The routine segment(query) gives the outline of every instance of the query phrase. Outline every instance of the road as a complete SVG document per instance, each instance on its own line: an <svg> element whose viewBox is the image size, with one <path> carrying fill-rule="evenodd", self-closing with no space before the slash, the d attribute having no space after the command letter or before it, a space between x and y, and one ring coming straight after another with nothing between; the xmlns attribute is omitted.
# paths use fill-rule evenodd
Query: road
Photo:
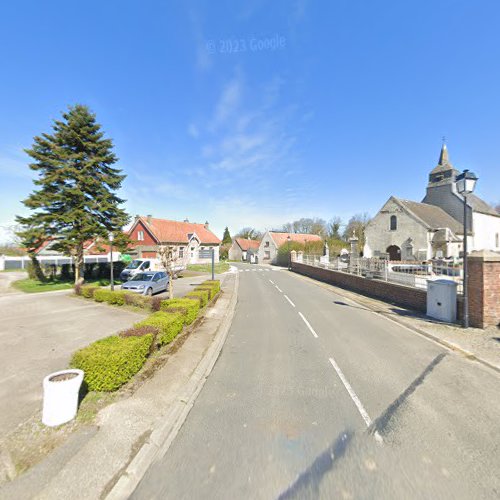
<svg viewBox="0 0 500 500"><path fill-rule="evenodd" d="M134 499L378 498L498 498L500 491L498 468L500 453L500 406L498 374L438 345L386 318L369 311L310 281L285 270L273 270L269 267L238 264L240 280L238 303L231 329L220 357L182 428L166 454L150 467L133 495Z"/></svg>

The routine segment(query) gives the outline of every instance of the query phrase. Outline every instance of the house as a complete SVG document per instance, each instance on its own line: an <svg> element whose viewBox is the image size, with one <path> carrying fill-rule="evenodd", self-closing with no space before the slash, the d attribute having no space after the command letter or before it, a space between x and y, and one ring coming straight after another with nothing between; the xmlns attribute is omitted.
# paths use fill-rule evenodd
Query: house
<svg viewBox="0 0 500 500"><path fill-rule="evenodd" d="M213 249L215 262L219 262L219 250L221 241L215 234L210 231L208 221L204 224L191 223L187 220L181 222L170 220L154 218L149 215L145 217L137 216L128 233L129 237L134 241L134 250L129 254L136 258L158 258L158 245L176 246L178 259L185 264L197 264L210 263Z"/></svg>
<svg viewBox="0 0 500 500"><path fill-rule="evenodd" d="M320 236L312 234L292 233L270 231L266 231L260 243L258 254L258 259L260 263L270 263L275 264L277 260L278 249L284 244L287 244L289 237L290 241L297 242L305 245L312 242L321 242L322 240Z"/></svg>
<svg viewBox="0 0 500 500"><path fill-rule="evenodd" d="M404 200L391 196L365 229L364 257L383 257L392 260L429 260L435 258L459 258L463 249L463 218L464 206L463 197L456 189L456 176L460 173L450 164L447 146L443 144L437 166L430 172L426 195L420 203L414 201ZM500 251L500 214L493 208L474 194L469 194L467 198L468 221L467 236L468 250L487 250Z"/></svg>
<svg viewBox="0 0 500 500"><path fill-rule="evenodd" d="M241 238L235 238L228 252L229 259L235 261L247 261L247 254L249 250L258 250L261 241Z"/></svg>

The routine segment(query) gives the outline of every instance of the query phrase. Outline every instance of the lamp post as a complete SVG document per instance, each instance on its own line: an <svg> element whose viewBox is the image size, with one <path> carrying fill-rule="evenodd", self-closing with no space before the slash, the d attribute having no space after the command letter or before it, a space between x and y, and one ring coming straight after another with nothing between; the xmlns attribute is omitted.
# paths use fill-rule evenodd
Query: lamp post
<svg viewBox="0 0 500 500"><path fill-rule="evenodd" d="M287 238L288 248L288 253L289 257L288 262L288 269L290 272L291 268L291 251L290 247L291 241L291 237L289 234Z"/></svg>
<svg viewBox="0 0 500 500"><path fill-rule="evenodd" d="M109 234L110 252L110 287L112 291L114 291L114 287L113 262L113 247L114 235L111 231Z"/></svg>
<svg viewBox="0 0 500 500"><path fill-rule="evenodd" d="M469 325L468 289L468 275L467 252L468 226L468 222L467 218L468 212L467 207L467 195L473 192L478 179L476 175L468 170L465 170L456 177L456 184L457 190L463 197L464 204L463 227L463 243L463 305L463 327L468 329Z"/></svg>
<svg viewBox="0 0 500 500"><path fill-rule="evenodd" d="M214 281L215 277L214 266L215 262L213 261L215 260L214 253L214 249L212 246L211 251L211 269L212 281Z"/></svg>

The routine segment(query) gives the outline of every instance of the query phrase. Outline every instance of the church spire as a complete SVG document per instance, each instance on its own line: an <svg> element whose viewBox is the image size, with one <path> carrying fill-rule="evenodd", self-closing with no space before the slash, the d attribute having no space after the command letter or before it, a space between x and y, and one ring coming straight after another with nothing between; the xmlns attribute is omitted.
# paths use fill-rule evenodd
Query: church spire
<svg viewBox="0 0 500 500"><path fill-rule="evenodd" d="M443 142L442 146L438 163L438 165L442 165L441 166L449 164L449 159L448 152L445 140L443 137Z"/></svg>

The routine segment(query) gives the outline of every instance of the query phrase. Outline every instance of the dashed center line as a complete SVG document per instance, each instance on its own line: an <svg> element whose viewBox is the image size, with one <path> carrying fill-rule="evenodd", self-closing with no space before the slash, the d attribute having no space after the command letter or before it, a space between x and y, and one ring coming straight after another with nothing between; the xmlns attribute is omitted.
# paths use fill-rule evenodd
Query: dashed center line
<svg viewBox="0 0 500 500"><path fill-rule="evenodd" d="M357 395L347 380L340 368L337 364L334 359L330 357L329 360L334 368L350 396L353 401L366 424L367 427L370 427L372 423L371 419ZM377 431L374 434L375 439L380 443L383 442L382 438Z"/></svg>
<svg viewBox="0 0 500 500"><path fill-rule="evenodd" d="M280 293L284 293L283 292L276 284L275 286Z"/></svg>
<svg viewBox="0 0 500 500"><path fill-rule="evenodd" d="M295 308L296 307L295 305L286 294L284 296L285 298L292 306L293 307Z"/></svg>
<svg viewBox="0 0 500 500"><path fill-rule="evenodd" d="M299 315L302 319L312 334L315 338L318 338L318 336L308 321L300 311L299 314Z"/></svg>
<svg viewBox="0 0 500 500"><path fill-rule="evenodd" d="M274 282L273 281L269 279L268 281L272 284L274 285Z"/></svg>

